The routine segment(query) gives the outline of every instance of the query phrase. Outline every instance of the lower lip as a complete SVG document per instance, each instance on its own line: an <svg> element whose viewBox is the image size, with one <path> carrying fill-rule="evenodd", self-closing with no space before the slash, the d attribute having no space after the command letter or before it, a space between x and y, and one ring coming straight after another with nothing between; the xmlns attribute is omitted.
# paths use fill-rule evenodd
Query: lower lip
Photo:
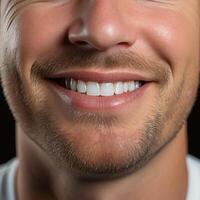
<svg viewBox="0 0 200 200"><path fill-rule="evenodd" d="M146 83L138 89L132 92L129 92L118 95L108 96L90 96L69 90L57 84L53 83L53 87L56 93L68 104L78 109L81 109L91 111L106 111L115 109L119 109L128 104L138 100L142 97L151 84L151 82L147 83Z"/></svg>

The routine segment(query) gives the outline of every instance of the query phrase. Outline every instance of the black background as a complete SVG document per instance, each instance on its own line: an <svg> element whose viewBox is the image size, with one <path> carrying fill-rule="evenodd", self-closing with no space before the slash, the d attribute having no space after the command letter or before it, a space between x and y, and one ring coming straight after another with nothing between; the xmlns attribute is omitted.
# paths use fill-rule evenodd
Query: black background
<svg viewBox="0 0 200 200"><path fill-rule="evenodd" d="M1 86L0 89L0 164L5 162L11 158L15 156L15 133L14 120L6 102L4 96L3 97ZM200 139L199 135L200 135L199 131L200 123L200 90L199 88L198 97L192 111L189 117L188 122L188 135L189 153L195 155L195 156L200 158Z"/></svg>

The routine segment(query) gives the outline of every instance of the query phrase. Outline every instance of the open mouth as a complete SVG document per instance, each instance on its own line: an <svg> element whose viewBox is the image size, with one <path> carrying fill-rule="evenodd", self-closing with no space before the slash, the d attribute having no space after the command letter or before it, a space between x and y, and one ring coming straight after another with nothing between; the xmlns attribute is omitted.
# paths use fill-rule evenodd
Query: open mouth
<svg viewBox="0 0 200 200"><path fill-rule="evenodd" d="M135 74L127 73L98 73L89 71L85 72L75 72L56 75L52 77L48 77L48 79L53 86L54 90L61 98L65 103L69 104L74 107L88 110L93 111L99 111L118 108L121 108L121 105L127 105L131 102L132 103L140 96L144 93L145 89L149 86L152 81L149 79Z"/></svg>
<svg viewBox="0 0 200 200"><path fill-rule="evenodd" d="M137 81L132 80L128 81L104 82L86 81L74 79L75 78L57 78L51 80L55 82L55 83L68 90L70 90L78 93L83 94L90 96L95 96L99 97L100 96L105 97L123 94L124 93L132 92L138 89L143 86L146 82L137 80Z"/></svg>

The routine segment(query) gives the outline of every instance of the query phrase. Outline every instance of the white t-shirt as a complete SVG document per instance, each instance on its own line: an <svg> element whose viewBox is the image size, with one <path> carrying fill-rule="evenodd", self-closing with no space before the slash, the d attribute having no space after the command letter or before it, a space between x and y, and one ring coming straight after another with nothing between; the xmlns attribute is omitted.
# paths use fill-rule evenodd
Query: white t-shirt
<svg viewBox="0 0 200 200"><path fill-rule="evenodd" d="M0 166L0 200L16 200L15 195L14 185L14 181L18 164L18 160L15 158ZM188 155L187 159L188 173L189 177L188 191L186 200L200 200L200 159L198 159L190 155Z"/></svg>
<svg viewBox="0 0 200 200"><path fill-rule="evenodd" d="M188 187L189 185L188 189L187 198L186 200L200 200L200 159L198 159L190 155L187 159L188 171L188 182L189 180Z"/></svg>

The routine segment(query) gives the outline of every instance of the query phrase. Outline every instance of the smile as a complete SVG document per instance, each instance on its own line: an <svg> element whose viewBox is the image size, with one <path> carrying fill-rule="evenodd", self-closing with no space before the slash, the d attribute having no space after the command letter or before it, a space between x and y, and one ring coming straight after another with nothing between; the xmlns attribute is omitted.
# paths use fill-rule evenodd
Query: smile
<svg viewBox="0 0 200 200"><path fill-rule="evenodd" d="M140 96L141 96L152 81L138 75L127 73L112 73L108 74L104 73L84 72L75 72L62 74L57 75L50 79L53 84L55 90L58 95L66 102L77 108L95 111L100 111L111 109L121 108L121 106L127 104L136 100Z"/></svg>
<svg viewBox="0 0 200 200"><path fill-rule="evenodd" d="M117 95L129 92L132 92L141 87L144 83L145 82L139 81L131 81L125 82L119 81L114 83L110 82L106 82L102 83L91 81L86 82L81 80L76 80L72 78L65 78L62 82L64 81L65 84L64 85L66 88L67 89L83 94L85 94L89 96L110 96Z"/></svg>

